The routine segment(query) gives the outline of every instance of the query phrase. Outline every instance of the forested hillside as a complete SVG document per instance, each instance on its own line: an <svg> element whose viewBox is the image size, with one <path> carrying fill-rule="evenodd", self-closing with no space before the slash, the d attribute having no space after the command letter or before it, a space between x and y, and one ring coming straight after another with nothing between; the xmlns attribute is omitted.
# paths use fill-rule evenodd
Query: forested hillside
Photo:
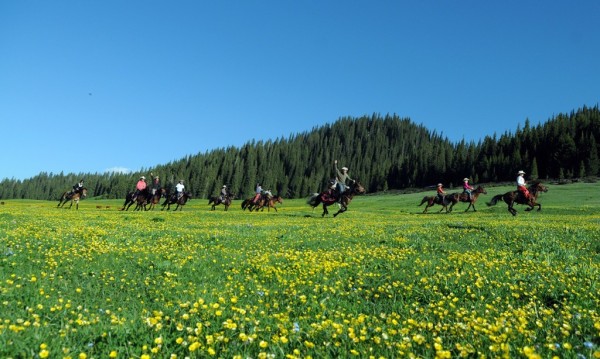
<svg viewBox="0 0 600 359"><path fill-rule="evenodd" d="M436 132L394 115L383 116L376 114L359 118L342 118L335 122L290 137L264 141L251 141L240 148L236 147L221 148L130 174L62 174L42 173L28 180L3 179L0 185L0 199L24 198L54 200L81 178L85 178L91 196L106 198L124 198L127 192L133 189L138 177L153 172L161 176L164 185L172 186L181 178L195 198L204 198L218 193L223 184L227 184L239 198L251 195L257 182L285 197L303 197L324 187L327 179L334 176L333 160L338 159L340 166L350 167L350 176L362 182L369 192L428 186L443 181L447 187L459 185L463 177L471 177L472 183L485 182L513 181L518 169L526 170L528 178L574 178L599 175L600 110L597 105L592 108L584 107L569 114L560 114L533 128L528 121L511 133L487 135L478 142L451 142Z"/></svg>

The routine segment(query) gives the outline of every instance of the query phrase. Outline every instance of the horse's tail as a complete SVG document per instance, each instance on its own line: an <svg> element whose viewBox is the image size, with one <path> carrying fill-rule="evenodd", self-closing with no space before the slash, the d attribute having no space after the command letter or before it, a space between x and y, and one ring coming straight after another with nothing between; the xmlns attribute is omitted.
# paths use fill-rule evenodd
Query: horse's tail
<svg viewBox="0 0 600 359"><path fill-rule="evenodd" d="M501 200L503 196L504 195L500 194L495 196L490 200L490 202L485 203L489 206L493 206L497 204L497 202Z"/></svg>
<svg viewBox="0 0 600 359"><path fill-rule="evenodd" d="M316 207L321 202L320 199L320 194L318 193L313 193L309 198L306 203L313 207Z"/></svg>
<svg viewBox="0 0 600 359"><path fill-rule="evenodd" d="M216 203L216 201L214 197L210 197L212 198L209 198L208 204L210 204L214 202Z"/></svg>
<svg viewBox="0 0 600 359"><path fill-rule="evenodd" d="M417 206L420 206L425 203L428 202L429 198L428 200L428 196L425 196L422 200L420 204Z"/></svg>

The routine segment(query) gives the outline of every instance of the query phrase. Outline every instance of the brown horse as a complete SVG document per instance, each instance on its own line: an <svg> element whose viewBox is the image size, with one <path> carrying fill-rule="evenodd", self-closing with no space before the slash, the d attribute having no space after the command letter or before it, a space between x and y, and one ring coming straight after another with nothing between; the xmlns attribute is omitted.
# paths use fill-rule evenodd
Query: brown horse
<svg viewBox="0 0 600 359"><path fill-rule="evenodd" d="M149 207L145 210L153 210L155 207L160 201L162 197L167 195L167 192L165 188L160 188L156 190L156 191L150 198L148 202Z"/></svg>
<svg viewBox="0 0 600 359"><path fill-rule="evenodd" d="M541 211L541 204L537 203L537 198L541 192L547 192L549 189L538 181L531 184L528 188L530 194L530 198L528 201L520 191L511 191L504 194L500 194L493 197L490 202L487 203L488 206L494 206L498 201L503 200L508 206L508 210L513 216L517 216L517 212L514 208L514 204L523 204L529 206L524 211L531 211L537 206L539 211Z"/></svg>
<svg viewBox="0 0 600 359"><path fill-rule="evenodd" d="M334 215L334 217L346 211L347 211L349 203L352 201L354 195L364 194L366 191L362 185L357 181L352 181L350 185L346 187L346 190L340 195L340 199L332 195L331 190L328 190L320 193L316 193L311 196L307 202L314 210L319 204L323 204L323 211L322 216L329 214L327 207L337 202L340 204L340 209Z"/></svg>
<svg viewBox="0 0 600 359"><path fill-rule="evenodd" d="M241 207L244 212L247 208L250 212L251 211L254 209L255 204L253 200L254 200L254 197L246 199L241 203Z"/></svg>
<svg viewBox="0 0 600 359"><path fill-rule="evenodd" d="M427 204L423 212L423 213L427 213L428 208L433 206L436 204L442 205L442 207L439 212L441 212L445 209L447 214L449 212L447 207L450 202L448 196L444 196L443 200L444 201L440 200L440 197L436 195L437 196L425 196L422 200L419 206L423 205L424 203L428 203Z"/></svg>
<svg viewBox="0 0 600 359"><path fill-rule="evenodd" d="M228 194L223 200L220 196L214 196L209 198L209 203L208 201L209 206L212 202L212 205L211 210L215 210L217 205L223 204L224 206L224 211L227 211L232 202L232 196Z"/></svg>
<svg viewBox="0 0 600 359"><path fill-rule="evenodd" d="M182 210L183 206L187 203L186 202L192 198L190 193L189 192L185 192L180 196L182 197L177 198L177 194L174 194L168 197L162 205L161 211L162 210L164 210L166 205L166 209L170 211L170 205L173 204L177 204L175 211L178 209Z"/></svg>
<svg viewBox="0 0 600 359"><path fill-rule="evenodd" d="M474 190L473 190L470 197L465 193L454 193L447 196L448 199L451 204L449 210L451 212L455 204L459 202L466 202L470 204L465 211L466 212L472 207L474 212L476 211L475 204L479 195L482 194L488 194L484 187L479 186Z"/></svg>
<svg viewBox="0 0 600 359"><path fill-rule="evenodd" d="M64 192L61 197L57 206L62 208L67 201L71 201L71 203L69 207L69 210L72 206L74 201L76 204L76 209L78 209L78 206L80 199L84 199L87 195L87 187L86 189L85 187L80 190L76 191L73 193L69 191Z"/></svg>
<svg viewBox="0 0 600 359"><path fill-rule="evenodd" d="M271 208L273 208L277 213L277 208L275 207L275 203L283 204L283 199L281 196L277 195L275 196L262 196L261 198L256 205L257 206L253 209L256 211L260 210L263 211L265 206L266 207L267 207L269 213Z"/></svg>

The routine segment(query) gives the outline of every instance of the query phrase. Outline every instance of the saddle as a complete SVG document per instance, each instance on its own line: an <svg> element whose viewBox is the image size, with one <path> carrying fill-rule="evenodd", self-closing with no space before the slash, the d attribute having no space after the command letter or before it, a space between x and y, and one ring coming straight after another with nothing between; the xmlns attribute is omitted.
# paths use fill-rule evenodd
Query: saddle
<svg viewBox="0 0 600 359"><path fill-rule="evenodd" d="M333 189L329 189L321 194L321 200L326 203L334 203L339 200L339 197Z"/></svg>

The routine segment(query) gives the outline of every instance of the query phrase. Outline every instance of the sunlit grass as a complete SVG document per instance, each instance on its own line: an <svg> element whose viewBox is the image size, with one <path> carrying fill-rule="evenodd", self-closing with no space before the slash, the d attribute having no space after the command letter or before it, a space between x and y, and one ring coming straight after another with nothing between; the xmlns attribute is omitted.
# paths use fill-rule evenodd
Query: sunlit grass
<svg viewBox="0 0 600 359"><path fill-rule="evenodd" d="M554 186L542 197L543 211L527 213L519 206L519 216L511 217L503 203L489 209L483 202L511 187L492 188L477 203L478 212L464 213L465 204L457 205L452 214L421 214L423 208L417 206L424 194L365 196L355 198L347 212L336 218L322 218L320 208L313 211L301 200L285 200L277 212L243 213L236 201L227 213L220 208L213 213L202 198L190 201L181 212L120 212L118 201L81 201L80 211L57 209L52 202L10 201L0 208L0 357L138 358L189 357L289 358L324 357L561 357L600 357L600 299L598 283L600 276L600 205L597 195L600 185L582 185Z"/></svg>

